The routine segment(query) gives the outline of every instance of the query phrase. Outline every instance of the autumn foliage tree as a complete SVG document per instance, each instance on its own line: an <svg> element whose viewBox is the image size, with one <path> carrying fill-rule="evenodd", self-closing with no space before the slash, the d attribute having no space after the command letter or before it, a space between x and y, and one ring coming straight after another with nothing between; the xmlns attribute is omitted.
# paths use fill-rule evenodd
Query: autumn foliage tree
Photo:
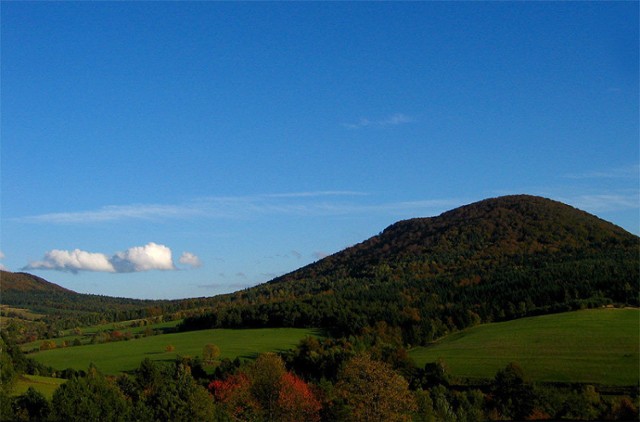
<svg viewBox="0 0 640 422"><path fill-rule="evenodd" d="M278 395L277 408L277 414L278 420L286 422L307 421L313 422L319 420L319 412L321 408L321 404L315 396L308 384L294 374L287 372L281 377L280 390Z"/></svg>
<svg viewBox="0 0 640 422"><path fill-rule="evenodd" d="M213 344L206 344L203 348L203 356L202 358L205 363L211 364L219 357L221 353L220 349L217 345Z"/></svg>
<svg viewBox="0 0 640 422"><path fill-rule="evenodd" d="M216 403L219 403L226 412L233 420L242 421L258 420L261 418L262 410L260 405L251 393L251 381L246 373L240 373L231 375L223 380L215 380L209 384L209 390L213 393Z"/></svg>
<svg viewBox="0 0 640 422"><path fill-rule="evenodd" d="M348 419L354 421L407 421L411 419L411 412L416 409L415 399L409 390L408 382L394 371L386 363L373 360L366 353L356 356L347 362L339 374L336 386L337 396L345 402L349 415Z"/></svg>
<svg viewBox="0 0 640 422"><path fill-rule="evenodd" d="M245 371L230 376L223 380L215 380L209 386L216 400L234 420L299 421L319 421L320 403L306 383L295 375L286 371L282 358L272 353L267 353L262 355Z"/></svg>

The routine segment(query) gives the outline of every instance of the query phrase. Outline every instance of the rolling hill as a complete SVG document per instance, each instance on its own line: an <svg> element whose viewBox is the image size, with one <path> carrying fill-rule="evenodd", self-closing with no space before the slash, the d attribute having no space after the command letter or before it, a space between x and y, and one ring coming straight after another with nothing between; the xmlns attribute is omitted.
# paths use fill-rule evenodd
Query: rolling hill
<svg viewBox="0 0 640 422"><path fill-rule="evenodd" d="M54 293L65 293L71 295L75 295L77 293L41 278L31 274L18 272L15 273L6 271L0 271L0 287L3 294L11 294L15 292L39 292L56 294Z"/></svg>
<svg viewBox="0 0 640 422"><path fill-rule="evenodd" d="M183 329L244 326L274 326L325 327L333 329L336 335L356 333L381 321L401 330L405 342L412 344L426 343L455 330L479 323L615 303L638 306L639 254L639 238L602 219L556 201L528 195L515 195L484 200L446 212L436 217L400 221L368 240L262 285L221 298L213 312L186 320Z"/></svg>
<svg viewBox="0 0 640 422"><path fill-rule="evenodd" d="M94 324L102 320L114 321L138 318L147 316L148 310L161 305L163 301L154 301L112 297L77 293L37 276L27 273L0 271L0 303L11 307L27 309L42 316L42 321L46 322L51 330L56 331L81 325Z"/></svg>

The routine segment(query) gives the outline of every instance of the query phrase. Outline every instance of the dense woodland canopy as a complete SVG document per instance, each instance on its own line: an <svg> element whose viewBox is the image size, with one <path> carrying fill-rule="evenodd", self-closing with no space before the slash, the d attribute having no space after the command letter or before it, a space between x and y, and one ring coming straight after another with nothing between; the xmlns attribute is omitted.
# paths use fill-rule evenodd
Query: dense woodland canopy
<svg viewBox="0 0 640 422"><path fill-rule="evenodd" d="M437 217L407 220L394 224L373 238L265 284L221 298L211 313L186 319L183 328L260 326L326 327L336 335L354 334L381 321L401 329L405 344L424 344L449 332L478 323L615 303L638 306L639 238L610 223L566 205L543 198L521 195L486 200L447 212Z"/></svg>

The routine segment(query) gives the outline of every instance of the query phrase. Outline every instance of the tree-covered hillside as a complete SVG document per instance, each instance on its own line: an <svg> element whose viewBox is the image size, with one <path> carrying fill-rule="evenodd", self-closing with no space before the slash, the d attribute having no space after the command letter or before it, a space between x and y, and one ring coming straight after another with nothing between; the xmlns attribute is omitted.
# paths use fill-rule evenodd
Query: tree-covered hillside
<svg viewBox="0 0 640 422"><path fill-rule="evenodd" d="M426 343L448 332L477 323L614 303L638 306L639 254L639 238L610 223L564 204L540 197L517 195L485 200L444 213L438 217L413 219L399 222L366 241L267 283L221 299L210 313L185 320L184 329L218 327L257 326L320 326L333 329L335 334L351 334L382 321L401 330L405 342L413 344Z"/></svg>
<svg viewBox="0 0 640 422"><path fill-rule="evenodd" d="M408 344L424 344L449 332L478 323L608 304L638 305L640 239L617 226L564 204L540 197L519 195L488 199L446 212L439 216L401 221L366 241L262 285L227 295L170 301L148 301L79 294L28 274L1 272L1 304L26 308L46 315L47 330L52 331L86 325L167 315L172 319L188 317L182 325L183 330L225 327L320 327L329 329L336 336L356 334L383 321Z"/></svg>

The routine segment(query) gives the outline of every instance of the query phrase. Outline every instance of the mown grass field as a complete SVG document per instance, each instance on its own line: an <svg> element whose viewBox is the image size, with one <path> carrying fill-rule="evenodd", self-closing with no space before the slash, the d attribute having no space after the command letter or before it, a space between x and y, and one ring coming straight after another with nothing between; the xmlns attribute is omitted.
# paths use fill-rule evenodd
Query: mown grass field
<svg viewBox="0 0 640 422"><path fill-rule="evenodd" d="M578 382L611 385L637 385L640 377L640 311L636 309L595 309L534 317L478 326L447 336L431 346L415 348L408 353L421 368L425 363L443 359L454 376L474 378L492 378L498 370L503 368L511 361L518 362L529 378L536 381Z"/></svg>
<svg viewBox="0 0 640 422"><path fill-rule="evenodd" d="M51 399L57 387L67 381L66 379L53 378L31 375L21 375L18 379L16 385L12 391L12 395L21 395L25 393L29 387L32 387L49 399Z"/></svg>
<svg viewBox="0 0 640 422"><path fill-rule="evenodd" d="M60 370L68 368L86 370L90 363L94 363L100 371L106 374L115 374L132 370L138 367L141 361L147 358L154 360L172 360L179 356L202 356L203 347L209 343L217 345L221 351L221 358L241 358L250 359L262 352L286 350L292 348L305 336L320 336L320 331L312 329L280 328L266 328L264 329L216 329L159 335L126 341L122 341L57 349L39 352L28 355L39 362ZM171 344L175 349L169 353L165 350Z"/></svg>

